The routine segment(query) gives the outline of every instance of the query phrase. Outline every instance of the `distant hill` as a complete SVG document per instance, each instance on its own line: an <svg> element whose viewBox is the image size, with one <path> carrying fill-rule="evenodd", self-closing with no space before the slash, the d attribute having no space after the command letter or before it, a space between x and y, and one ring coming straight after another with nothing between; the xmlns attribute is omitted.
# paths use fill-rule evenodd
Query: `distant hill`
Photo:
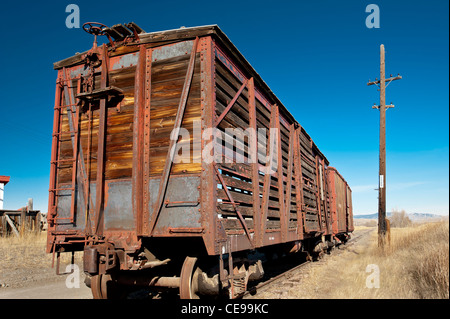
<svg viewBox="0 0 450 319"><path fill-rule="evenodd" d="M439 215L428 213L409 213L411 214L407 214L410 219L413 220L431 218L438 218L442 217ZM354 215L354 219L377 219L378 217L378 213L373 213L375 214L370 214ZM387 212L387 217L389 217L393 214L391 212Z"/></svg>
<svg viewBox="0 0 450 319"><path fill-rule="evenodd" d="M377 219L378 217L378 213L374 213L372 214L355 215L354 214L354 219ZM390 212L387 212L387 215L388 217L392 215L391 214Z"/></svg>

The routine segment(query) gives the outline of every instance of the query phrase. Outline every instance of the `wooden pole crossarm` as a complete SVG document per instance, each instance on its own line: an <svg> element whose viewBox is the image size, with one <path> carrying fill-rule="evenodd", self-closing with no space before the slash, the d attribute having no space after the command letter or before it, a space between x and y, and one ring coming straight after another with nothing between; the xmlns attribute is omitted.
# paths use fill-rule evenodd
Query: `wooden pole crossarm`
<svg viewBox="0 0 450 319"><path fill-rule="evenodd" d="M396 80L402 79L402 76L399 75L395 77L392 77L385 79L385 82L390 82ZM380 82L380 80L375 80L377 81L371 81L367 83L368 86L373 85L378 85Z"/></svg>
<svg viewBox="0 0 450 319"><path fill-rule="evenodd" d="M394 108L396 106L392 104L388 105L385 105L386 109L390 108ZM373 104L372 109L379 109L379 105L374 105Z"/></svg>

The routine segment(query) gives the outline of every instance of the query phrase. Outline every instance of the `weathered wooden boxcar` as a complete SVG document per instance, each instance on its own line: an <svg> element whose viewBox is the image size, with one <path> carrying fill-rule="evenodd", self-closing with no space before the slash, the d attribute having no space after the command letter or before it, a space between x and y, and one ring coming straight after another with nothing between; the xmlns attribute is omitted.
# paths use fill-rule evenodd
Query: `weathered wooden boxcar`
<svg viewBox="0 0 450 319"><path fill-rule="evenodd" d="M330 194L341 192L340 188L330 189L326 176L328 161L306 132L287 110L253 68L219 28L215 25L147 33L132 23L110 27L90 23L84 29L97 36L106 35L110 41L100 47L95 44L90 50L53 64L58 73L56 87L50 184L47 252L56 254L59 265L59 253L84 250L84 271L90 275L93 294L96 298L112 297L122 289L111 289L127 284L179 288L181 298L226 292L231 297L239 296L245 289L248 281L261 278L264 272L258 254L267 248L288 251L313 251L318 244L334 240Z"/></svg>
<svg viewBox="0 0 450 319"><path fill-rule="evenodd" d="M330 210L332 226L332 233L341 240L347 240L349 233L354 231L353 220L352 199L351 190L348 184L345 180L334 167L328 167L326 173L330 192L331 190L330 199Z"/></svg>

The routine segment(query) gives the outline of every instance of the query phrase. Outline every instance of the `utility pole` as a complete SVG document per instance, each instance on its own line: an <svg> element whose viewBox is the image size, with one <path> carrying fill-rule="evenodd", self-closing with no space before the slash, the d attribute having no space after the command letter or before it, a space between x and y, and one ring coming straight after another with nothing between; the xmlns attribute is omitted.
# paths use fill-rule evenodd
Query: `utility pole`
<svg viewBox="0 0 450 319"><path fill-rule="evenodd" d="M379 185L378 189L379 193L378 200L378 241L380 247L384 247L386 231L386 156L386 138L385 134L386 128L386 109L395 107L391 104L386 106L385 90L387 86L386 83L389 85L391 81L398 80L402 78L399 74L393 78L391 74L387 80L385 77L385 52L384 45L380 44L380 80L370 81L367 84L368 86L373 85L379 86L380 96L380 105L375 105L371 107L380 110L380 135L379 142L380 140L379 153Z"/></svg>

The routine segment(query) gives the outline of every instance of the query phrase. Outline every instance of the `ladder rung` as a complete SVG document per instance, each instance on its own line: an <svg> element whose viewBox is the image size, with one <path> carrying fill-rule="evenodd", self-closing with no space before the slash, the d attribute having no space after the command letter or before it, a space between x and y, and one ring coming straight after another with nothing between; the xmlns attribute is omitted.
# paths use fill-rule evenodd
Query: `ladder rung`
<svg viewBox="0 0 450 319"><path fill-rule="evenodd" d="M75 80L79 80L77 79L81 78L81 75L79 75L77 76L72 78L64 79L61 78L56 81L56 83L62 83L71 81Z"/></svg>
<svg viewBox="0 0 450 319"><path fill-rule="evenodd" d="M69 107L78 106L78 104L67 104L69 105L54 106L55 111L57 109L61 109Z"/></svg>
<svg viewBox="0 0 450 319"><path fill-rule="evenodd" d="M64 134L76 134L79 132L77 131L64 131L62 132L54 133L51 135L56 136Z"/></svg>
<svg viewBox="0 0 450 319"><path fill-rule="evenodd" d="M75 162L76 160L76 158L73 158L69 159L63 159L61 160L51 161L51 165L52 164L63 162L71 162L69 161Z"/></svg>
<svg viewBox="0 0 450 319"><path fill-rule="evenodd" d="M75 187L69 187L65 188L53 188L53 189L51 188L47 191L51 192L64 191L71 191L75 190Z"/></svg>
<svg viewBox="0 0 450 319"><path fill-rule="evenodd" d="M54 107L54 110L62 109L66 109L67 107L68 106L64 106L62 107ZM70 106L70 113L76 113L76 110L73 110Z"/></svg>

